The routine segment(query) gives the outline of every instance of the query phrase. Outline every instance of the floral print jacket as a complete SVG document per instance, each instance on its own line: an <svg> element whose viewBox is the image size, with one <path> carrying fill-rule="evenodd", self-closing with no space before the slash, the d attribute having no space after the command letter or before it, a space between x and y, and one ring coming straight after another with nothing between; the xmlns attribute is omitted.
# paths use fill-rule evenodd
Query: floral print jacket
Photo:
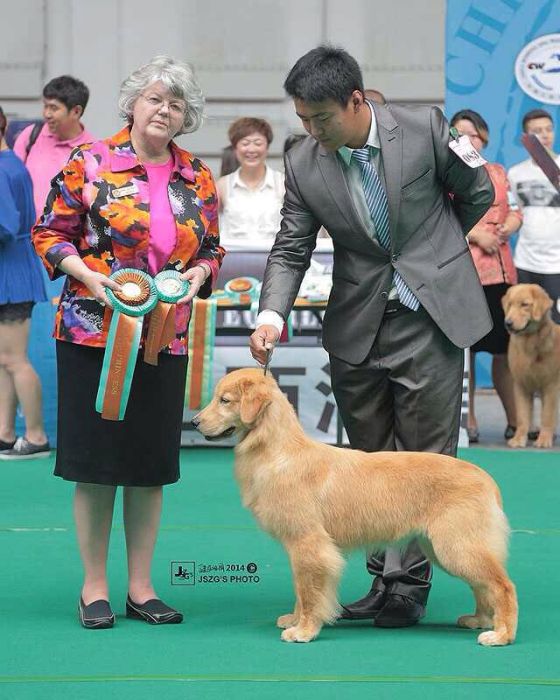
<svg viewBox="0 0 560 700"><path fill-rule="evenodd" d="M89 268L107 275L127 267L147 271L150 233L150 204L147 172L133 150L128 126L110 138L81 146L73 151L66 166L53 180L44 212L33 229L33 244L52 280L63 274L58 265L68 255L79 255ZM175 248L163 269L183 272L204 260L213 272L198 293L199 297L206 298L210 295L225 252L219 244L218 223L218 205L215 184L209 169L203 162L171 142L173 170L168 187L169 200L176 221L177 235ZM68 275L61 295L55 321L54 337L60 340L96 347L105 347L112 311L95 300L86 286ZM176 338L165 350L171 354L182 355L187 353L187 332L191 309L190 303L176 308Z"/></svg>

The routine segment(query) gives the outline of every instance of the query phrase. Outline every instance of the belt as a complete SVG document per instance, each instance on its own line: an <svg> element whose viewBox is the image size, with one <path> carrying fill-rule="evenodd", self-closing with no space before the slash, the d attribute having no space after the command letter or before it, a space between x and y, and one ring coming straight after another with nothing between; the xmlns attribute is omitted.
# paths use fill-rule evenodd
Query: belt
<svg viewBox="0 0 560 700"><path fill-rule="evenodd" d="M399 311L409 308L401 303L399 299L392 299L387 302L384 310L384 314L387 315L396 313Z"/></svg>

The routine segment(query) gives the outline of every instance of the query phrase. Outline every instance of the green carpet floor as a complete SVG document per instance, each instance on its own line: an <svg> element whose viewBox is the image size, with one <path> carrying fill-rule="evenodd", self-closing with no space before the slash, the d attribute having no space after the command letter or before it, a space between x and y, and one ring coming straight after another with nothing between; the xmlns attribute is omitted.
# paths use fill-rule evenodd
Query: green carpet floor
<svg viewBox="0 0 560 700"><path fill-rule="evenodd" d="M91 631L80 628L75 611L81 580L71 509L73 485L51 476L53 460L2 463L0 554L2 562L0 656L0 696L3 700L40 699L217 698L364 698L560 698L560 612L559 597L560 529L559 517L560 467L558 453L467 450L461 455L488 470L500 484L513 532L509 569L518 590L521 611L517 643L508 648L483 648L476 644L476 632L455 628L455 619L473 608L468 586L437 570L426 619L414 628L383 631L365 623L346 623L324 629L319 639L308 645L281 644L275 618L293 607L289 568L282 548L257 528L250 513L242 508L232 473L233 454L229 449L184 449L181 482L166 489L163 519L154 562L154 581L161 597L187 614L183 625L155 627L125 618L126 571L121 509L116 512L110 555L111 598L118 620L113 630ZM341 586L340 599L348 602L364 594L369 585L361 552L350 556ZM196 562L197 576L227 576L228 582L206 583L173 577L173 562ZM246 571L202 571L203 567L256 564L259 582L230 580L231 576L248 575Z"/></svg>

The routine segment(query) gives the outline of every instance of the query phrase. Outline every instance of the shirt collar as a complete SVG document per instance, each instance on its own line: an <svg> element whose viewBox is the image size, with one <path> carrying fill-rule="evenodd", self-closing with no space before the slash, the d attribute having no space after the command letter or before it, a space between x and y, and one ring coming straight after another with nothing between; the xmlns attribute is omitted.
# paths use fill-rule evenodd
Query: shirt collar
<svg viewBox="0 0 560 700"><path fill-rule="evenodd" d="M369 134L365 145L379 149L380 149L380 143L375 113L370 103L366 99L366 102L371 112L371 124ZM347 147L349 146L343 146L338 149L338 152L347 166L349 166L351 161L353 150L357 150Z"/></svg>
<svg viewBox="0 0 560 700"><path fill-rule="evenodd" d="M77 145L81 145L84 141L84 134L86 134L86 140L88 139L88 135L85 130L85 128L81 122L80 123L81 130L79 134L71 139L60 139L47 128L49 127L45 124L42 136L51 139L55 142L55 145L65 146L69 146L73 147Z"/></svg>
<svg viewBox="0 0 560 700"><path fill-rule="evenodd" d="M130 126L126 126L112 138L111 167L111 172L121 172L133 169L141 165L130 138ZM195 177L193 167L186 151L182 151L172 140L170 144L173 160L173 172L178 173L185 179L191 182L195 182Z"/></svg>
<svg viewBox="0 0 560 700"><path fill-rule="evenodd" d="M270 169L268 165L265 165L265 175L264 179L258 189L260 191L266 188L274 188L274 179L272 170ZM240 175L240 167L232 174L232 187L239 187L243 189L249 189L245 183L241 180Z"/></svg>

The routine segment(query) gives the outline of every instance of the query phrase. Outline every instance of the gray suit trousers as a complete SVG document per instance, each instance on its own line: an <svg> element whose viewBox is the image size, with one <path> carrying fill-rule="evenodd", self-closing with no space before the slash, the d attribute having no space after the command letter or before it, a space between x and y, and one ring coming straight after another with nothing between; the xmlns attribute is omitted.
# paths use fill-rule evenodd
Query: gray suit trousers
<svg viewBox="0 0 560 700"><path fill-rule="evenodd" d="M331 355L330 360L332 385L337 404L352 447L366 451L419 451L456 455L461 407L464 351L449 341L422 307L416 312L404 308L391 314L385 314L371 350L364 362L353 366ZM423 565L425 559L416 541L412 541L404 553L392 548L385 553L373 553L368 562L368 571L392 579L404 579L425 578L417 573L430 570Z"/></svg>

